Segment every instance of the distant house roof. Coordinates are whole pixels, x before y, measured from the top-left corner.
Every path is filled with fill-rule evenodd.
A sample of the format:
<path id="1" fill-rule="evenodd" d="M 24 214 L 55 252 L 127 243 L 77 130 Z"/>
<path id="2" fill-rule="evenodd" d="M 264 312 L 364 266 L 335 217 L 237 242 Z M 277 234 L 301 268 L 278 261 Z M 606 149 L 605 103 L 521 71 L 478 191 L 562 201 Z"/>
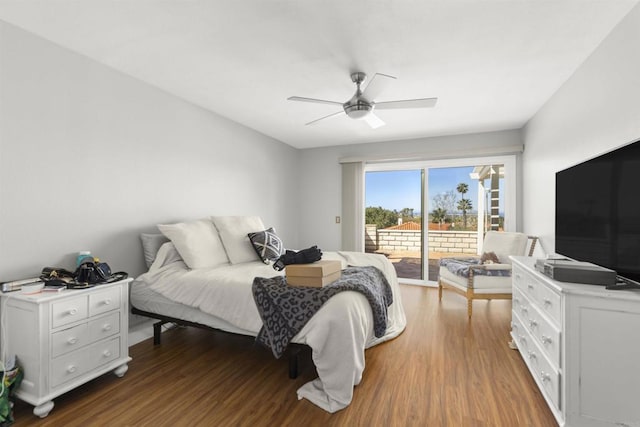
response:
<path id="1" fill-rule="evenodd" d="M 385 230 L 421 230 L 421 225 L 422 224 L 411 221 L 402 224 L 389 227 L 385 228 Z"/>

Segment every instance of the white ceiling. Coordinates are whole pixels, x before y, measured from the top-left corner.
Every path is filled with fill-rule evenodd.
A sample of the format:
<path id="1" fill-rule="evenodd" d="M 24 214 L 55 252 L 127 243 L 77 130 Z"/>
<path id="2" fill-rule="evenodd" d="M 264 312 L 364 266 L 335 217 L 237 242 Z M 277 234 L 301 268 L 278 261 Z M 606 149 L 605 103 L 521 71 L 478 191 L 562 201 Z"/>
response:
<path id="1" fill-rule="evenodd" d="M 639 0 L 227 0 L 0 0 L 0 19 L 27 30 L 198 105 L 298 148 L 382 141 L 521 128 L 581 64 Z M 416 98 L 439 97 L 434 109 L 377 111 L 387 125 L 374 130 L 365 123 L 344 116 L 305 127 L 307 122 L 340 110 L 334 106 L 286 101 L 292 95 L 345 102 L 356 90 L 348 75 L 354 71 L 389 74 L 398 78 L 376 101 Z"/>

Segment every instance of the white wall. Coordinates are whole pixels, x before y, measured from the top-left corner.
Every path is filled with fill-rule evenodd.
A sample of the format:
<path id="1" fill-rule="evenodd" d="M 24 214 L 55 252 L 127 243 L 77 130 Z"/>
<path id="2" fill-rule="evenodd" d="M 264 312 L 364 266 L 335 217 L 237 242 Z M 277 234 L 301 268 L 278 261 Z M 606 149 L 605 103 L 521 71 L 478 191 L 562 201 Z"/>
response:
<path id="1" fill-rule="evenodd" d="M 154 231 L 157 223 L 177 221 L 217 214 L 259 214 L 268 226 L 275 226 L 287 244 L 297 246 L 298 211 L 295 198 L 298 150 L 195 106 L 17 28 L 0 21 L 0 281 L 36 276 L 45 265 L 72 268 L 77 250 L 90 250 L 117 270 L 124 270 L 135 276 L 143 271 L 143 257 L 138 233 Z"/>
<path id="2" fill-rule="evenodd" d="M 555 172 L 636 140 L 640 138 L 640 7 L 638 4 L 621 22 L 574 74 L 530 121 L 524 129 L 525 150 L 523 154 L 523 209 L 524 231 L 541 237 L 541 244 L 547 253 L 554 253 L 555 215 Z"/>
<path id="3" fill-rule="evenodd" d="M 300 159 L 301 176 L 299 182 L 301 193 L 299 210 L 300 214 L 300 229 L 299 242 L 302 248 L 317 244 L 322 250 L 339 250 L 341 245 L 341 225 L 335 223 L 335 217 L 341 215 L 341 170 L 340 159 L 352 157 L 374 158 L 382 156 L 393 158 L 431 153 L 439 159 L 444 152 L 449 152 L 456 157 L 478 155 L 479 150 L 512 146 L 522 144 L 520 130 L 427 138 L 412 140 L 338 146 L 303 150 Z"/>

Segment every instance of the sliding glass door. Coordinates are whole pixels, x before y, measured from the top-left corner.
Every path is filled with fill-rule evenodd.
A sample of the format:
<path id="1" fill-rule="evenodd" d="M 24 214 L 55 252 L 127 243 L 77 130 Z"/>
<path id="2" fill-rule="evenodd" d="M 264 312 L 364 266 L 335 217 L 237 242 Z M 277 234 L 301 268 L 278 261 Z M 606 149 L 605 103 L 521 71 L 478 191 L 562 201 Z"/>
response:
<path id="1" fill-rule="evenodd" d="M 479 253 L 484 235 L 488 230 L 515 230 L 515 156 L 489 158 L 367 165 L 365 169 L 365 251 L 385 254 L 395 266 L 399 278 L 408 283 L 435 283 L 438 278 L 439 261 L 442 257 L 459 256 L 473 256 Z"/>
<path id="2" fill-rule="evenodd" d="M 422 254 L 423 246 L 423 217 L 422 213 L 424 180 L 424 169 L 410 169 L 407 170 L 371 171 L 365 173 L 365 251 L 381 253 L 387 256 L 393 264 L 399 277 L 415 280 L 423 280 L 423 258 Z"/>

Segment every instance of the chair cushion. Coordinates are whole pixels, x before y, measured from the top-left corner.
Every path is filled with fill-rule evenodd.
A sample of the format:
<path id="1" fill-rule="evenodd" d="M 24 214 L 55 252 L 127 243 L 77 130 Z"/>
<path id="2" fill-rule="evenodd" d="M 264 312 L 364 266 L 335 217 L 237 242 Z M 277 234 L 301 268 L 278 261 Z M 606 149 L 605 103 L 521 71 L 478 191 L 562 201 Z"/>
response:
<path id="1" fill-rule="evenodd" d="M 440 261 L 440 266 L 445 268 L 457 276 L 468 278 L 470 273 L 470 267 L 482 265 L 480 258 L 442 258 Z M 508 268 L 502 269 L 498 268 L 478 269 L 474 270 L 474 276 L 483 275 L 481 276 L 510 277 L 511 275 L 511 269 L 509 265 Z"/>
<path id="2" fill-rule="evenodd" d="M 501 263 L 505 263 L 511 264 L 510 255 L 519 256 L 525 256 L 528 239 L 527 234 L 512 232 L 504 232 L 490 231 L 485 234 L 483 245 L 483 252 L 494 252 L 497 256 Z"/>

